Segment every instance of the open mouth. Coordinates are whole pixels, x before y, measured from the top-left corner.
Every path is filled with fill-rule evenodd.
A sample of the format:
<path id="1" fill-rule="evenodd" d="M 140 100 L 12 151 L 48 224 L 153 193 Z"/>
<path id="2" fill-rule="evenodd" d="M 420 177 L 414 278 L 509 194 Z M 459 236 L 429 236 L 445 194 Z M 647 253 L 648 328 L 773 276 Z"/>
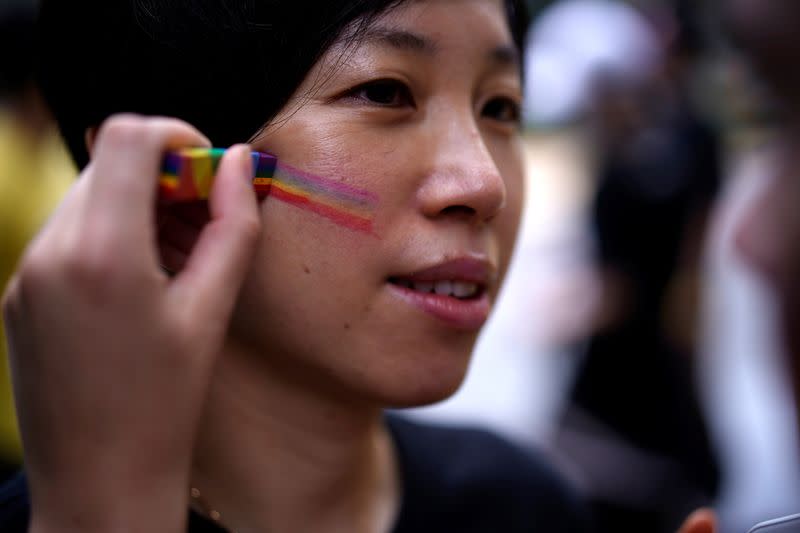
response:
<path id="1" fill-rule="evenodd" d="M 388 279 L 391 284 L 413 291 L 424 294 L 432 294 L 445 297 L 450 297 L 465 300 L 478 299 L 485 293 L 485 285 L 476 282 L 457 280 L 443 280 L 429 281 L 411 280 L 397 277 L 393 277 Z"/>
<path id="2" fill-rule="evenodd" d="M 489 290 L 495 279 L 496 268 L 484 257 L 478 254 L 472 255 L 464 254 L 453 259 L 422 269 L 412 269 L 388 277 L 388 283 L 399 300 L 419 310 L 450 328 L 474 333 L 487 321 L 492 305 Z"/>

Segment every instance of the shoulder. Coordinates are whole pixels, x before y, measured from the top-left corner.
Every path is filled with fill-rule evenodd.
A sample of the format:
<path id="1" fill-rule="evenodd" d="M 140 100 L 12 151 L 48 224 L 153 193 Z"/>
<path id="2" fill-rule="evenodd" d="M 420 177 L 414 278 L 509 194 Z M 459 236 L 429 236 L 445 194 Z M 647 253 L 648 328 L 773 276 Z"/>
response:
<path id="1" fill-rule="evenodd" d="M 516 531 L 578 532 L 588 530 L 588 512 L 575 491 L 549 464 L 542 454 L 521 447 L 488 431 L 473 427 L 428 425 L 391 415 L 386 418 L 397 448 L 404 485 L 404 499 L 400 523 L 416 520 L 430 524 L 433 518 L 440 520 L 441 531 Z M 415 531 L 411 526 L 397 531 Z"/>
<path id="2" fill-rule="evenodd" d="M 24 533 L 27 531 L 30 512 L 30 504 L 26 481 L 24 475 L 20 473 L 8 481 L 0 487 L 0 531 L 7 533 Z"/>

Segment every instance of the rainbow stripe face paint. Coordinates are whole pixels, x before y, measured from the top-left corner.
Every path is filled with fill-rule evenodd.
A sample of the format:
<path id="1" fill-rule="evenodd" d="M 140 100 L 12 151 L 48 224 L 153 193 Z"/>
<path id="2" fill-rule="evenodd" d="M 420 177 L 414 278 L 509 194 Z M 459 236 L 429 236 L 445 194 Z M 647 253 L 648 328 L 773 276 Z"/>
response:
<path id="1" fill-rule="evenodd" d="M 259 197 L 269 196 L 286 203 L 312 212 L 348 229 L 372 234 L 372 225 L 378 198 L 371 192 L 336 181 L 306 173 L 288 165 L 279 164 L 276 157 L 266 153 L 252 152 L 254 170 L 253 187 Z M 161 202 L 166 203 L 204 199 L 208 197 L 216 170 L 225 150 L 218 148 L 191 148 L 167 153 L 162 166 L 162 172 L 159 182 L 159 197 Z"/>
<path id="2" fill-rule="evenodd" d="M 372 221 L 377 202 L 377 196 L 365 190 L 353 187 L 346 184 L 306 173 L 287 165 L 278 164 L 275 170 L 269 195 L 280 200 L 313 212 L 349 229 L 372 233 Z"/>

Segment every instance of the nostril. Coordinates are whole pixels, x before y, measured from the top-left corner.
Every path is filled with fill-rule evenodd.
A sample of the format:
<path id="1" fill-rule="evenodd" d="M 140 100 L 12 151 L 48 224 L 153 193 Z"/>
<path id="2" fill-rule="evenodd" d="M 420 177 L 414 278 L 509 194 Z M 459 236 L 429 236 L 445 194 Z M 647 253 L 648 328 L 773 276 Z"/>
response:
<path id="1" fill-rule="evenodd" d="M 453 205 L 445 208 L 439 214 L 449 217 L 468 218 L 474 217 L 477 211 L 473 208 L 465 205 Z"/>

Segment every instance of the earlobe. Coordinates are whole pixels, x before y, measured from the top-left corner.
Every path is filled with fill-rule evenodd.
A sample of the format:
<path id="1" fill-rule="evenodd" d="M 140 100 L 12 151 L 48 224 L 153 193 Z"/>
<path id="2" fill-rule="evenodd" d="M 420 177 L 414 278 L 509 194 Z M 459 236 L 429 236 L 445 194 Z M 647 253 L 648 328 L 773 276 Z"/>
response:
<path id="1" fill-rule="evenodd" d="M 97 126 L 93 126 L 86 129 L 84 136 L 85 143 L 86 149 L 89 154 L 90 160 L 93 153 L 93 148 L 95 144 L 98 128 Z"/>

